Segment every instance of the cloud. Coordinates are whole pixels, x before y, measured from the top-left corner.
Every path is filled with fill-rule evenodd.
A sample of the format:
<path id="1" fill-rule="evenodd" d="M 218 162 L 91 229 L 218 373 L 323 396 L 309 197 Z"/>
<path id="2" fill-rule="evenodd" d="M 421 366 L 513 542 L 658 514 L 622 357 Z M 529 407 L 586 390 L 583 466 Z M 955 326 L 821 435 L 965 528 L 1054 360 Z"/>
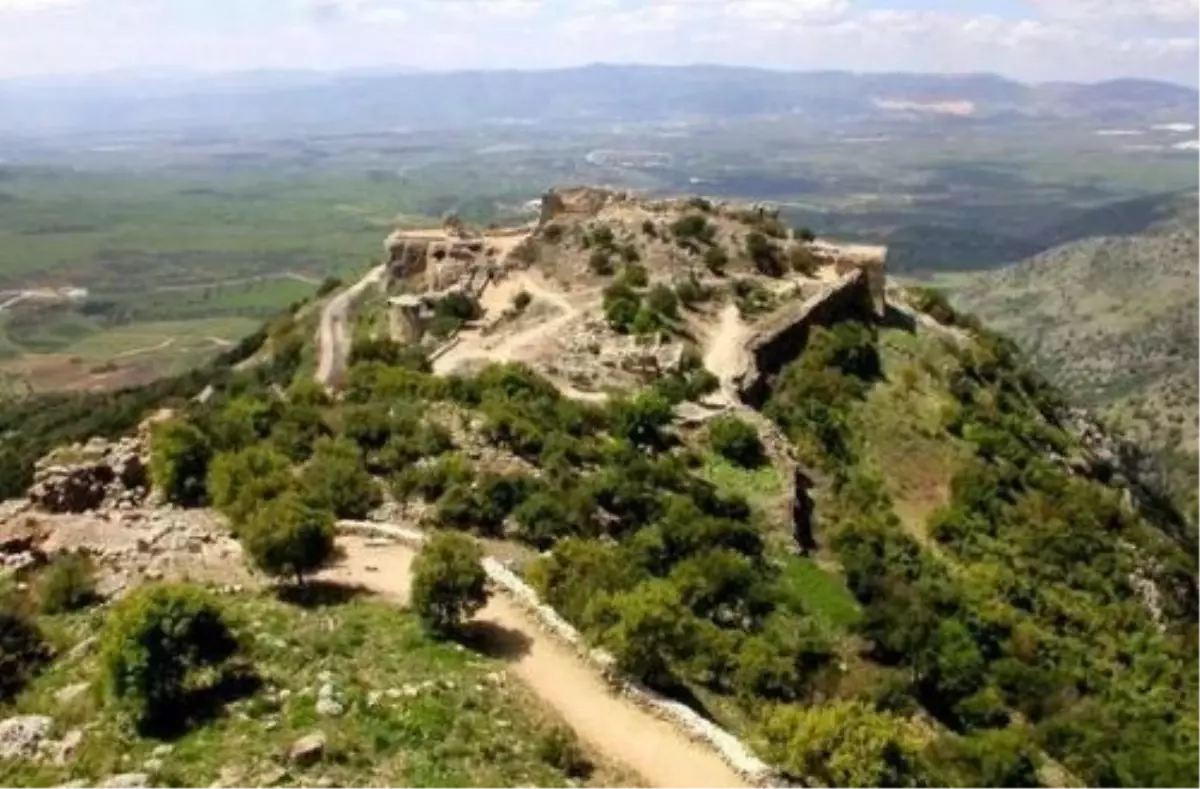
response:
<path id="1" fill-rule="evenodd" d="M 0 74 L 175 66 L 232 69 L 261 67 L 334 68 L 389 65 L 441 69 L 558 67 L 599 61 L 662 63 L 712 62 L 794 69 L 993 71 L 1029 80 L 1096 79 L 1128 75 L 1196 82 L 1196 0 L 1007 0 L 1003 3 L 933 3 L 923 0 L 213 0 L 0 0 L 5 41 L 0 48 Z M 981 6 L 1003 9 L 1006 13 L 979 13 Z"/>

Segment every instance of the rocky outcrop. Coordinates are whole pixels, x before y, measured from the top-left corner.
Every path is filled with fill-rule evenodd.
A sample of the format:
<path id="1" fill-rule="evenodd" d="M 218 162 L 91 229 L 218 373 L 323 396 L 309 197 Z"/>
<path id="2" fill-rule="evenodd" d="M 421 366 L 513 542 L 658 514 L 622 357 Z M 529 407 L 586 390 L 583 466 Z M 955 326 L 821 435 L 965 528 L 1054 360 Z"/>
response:
<path id="1" fill-rule="evenodd" d="M 876 321 L 877 311 L 869 271 L 862 267 L 854 267 L 839 279 L 804 301 L 787 304 L 770 316 L 755 332 L 746 343 L 748 369 L 736 378 L 738 393 L 742 401 L 754 407 L 761 407 L 769 395 L 770 381 L 785 365 L 798 357 L 806 346 L 812 326 L 827 326 L 845 320 Z"/>
<path id="2" fill-rule="evenodd" d="M 573 187 L 551 190 L 542 197 L 539 224 L 543 225 L 563 215 L 571 215 L 582 217 L 595 215 L 609 203 L 629 199 L 629 193 L 595 187 Z"/>
<path id="3" fill-rule="evenodd" d="M 35 508 L 52 513 L 78 513 L 101 508 L 132 508 L 145 500 L 150 488 L 145 441 L 142 437 L 127 437 L 113 442 L 97 437 L 87 442 L 57 449 L 45 456 L 36 464 L 33 483 L 28 492 L 29 501 Z"/>

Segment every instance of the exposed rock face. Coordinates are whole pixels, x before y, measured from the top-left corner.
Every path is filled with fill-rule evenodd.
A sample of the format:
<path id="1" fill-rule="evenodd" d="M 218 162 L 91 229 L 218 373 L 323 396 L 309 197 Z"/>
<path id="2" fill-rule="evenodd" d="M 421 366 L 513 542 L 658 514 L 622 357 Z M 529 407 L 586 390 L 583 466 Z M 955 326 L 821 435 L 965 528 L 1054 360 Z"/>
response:
<path id="1" fill-rule="evenodd" d="M 877 315 L 870 277 L 867 270 L 861 267 L 853 267 L 846 275 L 811 298 L 785 306 L 769 317 L 747 342 L 749 368 L 739 378 L 738 386 L 740 399 L 754 407 L 761 407 L 769 393 L 769 382 L 785 365 L 799 356 L 806 346 L 812 326 L 826 326 L 852 318 L 873 323 Z"/>
<path id="2" fill-rule="evenodd" d="M 548 192 L 542 198 L 539 224 L 544 224 L 563 214 L 571 214 L 583 216 L 590 216 L 596 214 L 608 203 L 629 198 L 627 193 L 592 187 L 573 187 L 575 188 L 555 189 Z"/>
<path id="3" fill-rule="evenodd" d="M 150 485 L 147 471 L 145 442 L 139 437 L 127 437 L 114 442 L 95 437 L 83 445 L 78 444 L 54 450 L 38 462 L 35 468 L 34 483 L 28 491 L 29 500 L 34 507 L 53 513 L 77 513 L 108 506 L 129 508 L 138 504 L 147 497 Z"/>
<path id="4" fill-rule="evenodd" d="M 29 758 L 36 758 L 46 745 L 54 722 L 50 717 L 39 715 L 25 715 L 6 719 L 0 722 L 0 758 L 6 759 Z"/>

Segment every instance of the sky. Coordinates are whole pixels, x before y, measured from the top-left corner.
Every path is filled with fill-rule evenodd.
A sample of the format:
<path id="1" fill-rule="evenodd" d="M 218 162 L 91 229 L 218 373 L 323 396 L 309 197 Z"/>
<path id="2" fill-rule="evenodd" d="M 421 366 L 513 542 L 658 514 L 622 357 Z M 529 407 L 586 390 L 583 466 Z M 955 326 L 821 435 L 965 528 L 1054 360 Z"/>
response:
<path id="1" fill-rule="evenodd" d="M 490 68 L 552 68 L 598 62 L 667 64 L 718 63 L 801 70 L 844 69 L 859 71 L 993 72 L 1028 81 L 1150 77 L 1197 85 L 1199 0 L 0 0 L 0 77 L 171 69 L 195 70 L 413 68 L 436 70 Z"/>

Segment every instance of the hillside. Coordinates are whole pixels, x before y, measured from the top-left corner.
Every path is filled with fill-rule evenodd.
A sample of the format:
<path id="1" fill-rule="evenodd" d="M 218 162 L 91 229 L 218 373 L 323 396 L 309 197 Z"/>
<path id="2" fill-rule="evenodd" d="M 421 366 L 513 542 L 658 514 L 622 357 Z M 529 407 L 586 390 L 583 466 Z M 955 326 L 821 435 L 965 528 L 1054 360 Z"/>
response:
<path id="1" fill-rule="evenodd" d="M 883 249 L 842 244 L 784 224 L 774 208 L 689 198 L 647 200 L 616 189 L 575 188 L 546 193 L 538 220 L 521 227 L 477 229 L 458 221 L 388 235 L 385 262 L 311 311 L 284 316 L 216 366 L 130 393 L 41 399 L 4 415 L 8 472 L 26 474 L 46 445 L 126 432 L 163 405 L 173 409 L 122 442 L 121 474 L 103 441 L 63 448 L 39 464 L 29 496 L 0 510 L 5 564 L 17 568 L 7 608 L 69 647 L 86 626 L 102 633 L 103 659 L 78 675 L 98 688 L 76 707 L 55 707 L 74 658 L 35 650 L 37 667 L 8 682 L 4 712 L 53 716 L 41 740 L 0 765 L 12 783 L 96 780 L 122 769 L 143 769 L 145 782 L 234 780 L 219 760 L 262 783 L 372 783 L 378 774 L 419 785 L 586 781 L 662 785 L 806 784 L 832 786 L 1193 785 L 1197 779 L 1194 535 L 1108 435 L 1022 362 L 1014 346 L 928 292 L 887 283 Z M 123 602 L 64 617 L 38 608 L 65 547 L 97 554 L 98 593 L 118 598 L 148 575 L 220 585 L 223 615 L 245 640 L 237 666 L 265 680 L 209 702 L 166 751 L 155 731 L 113 724 L 129 715 L 106 668 L 125 631 Z M 430 628 L 431 605 L 408 582 L 436 545 L 481 552 L 492 599 L 450 632 Z M 443 606 L 476 574 L 444 555 Z M 323 734 L 322 748 L 291 758 L 306 733 Z M 85 749 L 54 759 L 75 728 Z M 320 597 L 296 584 L 301 572 L 316 572 Z"/>
<path id="2" fill-rule="evenodd" d="M 1096 237 L 1060 246 L 1011 267 L 979 276 L 954 293 L 955 301 L 1015 339 L 1031 355 L 1037 367 L 1078 400 L 1100 410 L 1135 437 L 1175 458 L 1176 471 L 1191 471 L 1175 483 L 1182 490 L 1196 490 L 1194 471 L 1197 445 L 1197 200 L 1193 196 L 1128 204 L 1130 211 L 1108 210 L 1113 229 L 1136 228 L 1140 233 Z"/>

